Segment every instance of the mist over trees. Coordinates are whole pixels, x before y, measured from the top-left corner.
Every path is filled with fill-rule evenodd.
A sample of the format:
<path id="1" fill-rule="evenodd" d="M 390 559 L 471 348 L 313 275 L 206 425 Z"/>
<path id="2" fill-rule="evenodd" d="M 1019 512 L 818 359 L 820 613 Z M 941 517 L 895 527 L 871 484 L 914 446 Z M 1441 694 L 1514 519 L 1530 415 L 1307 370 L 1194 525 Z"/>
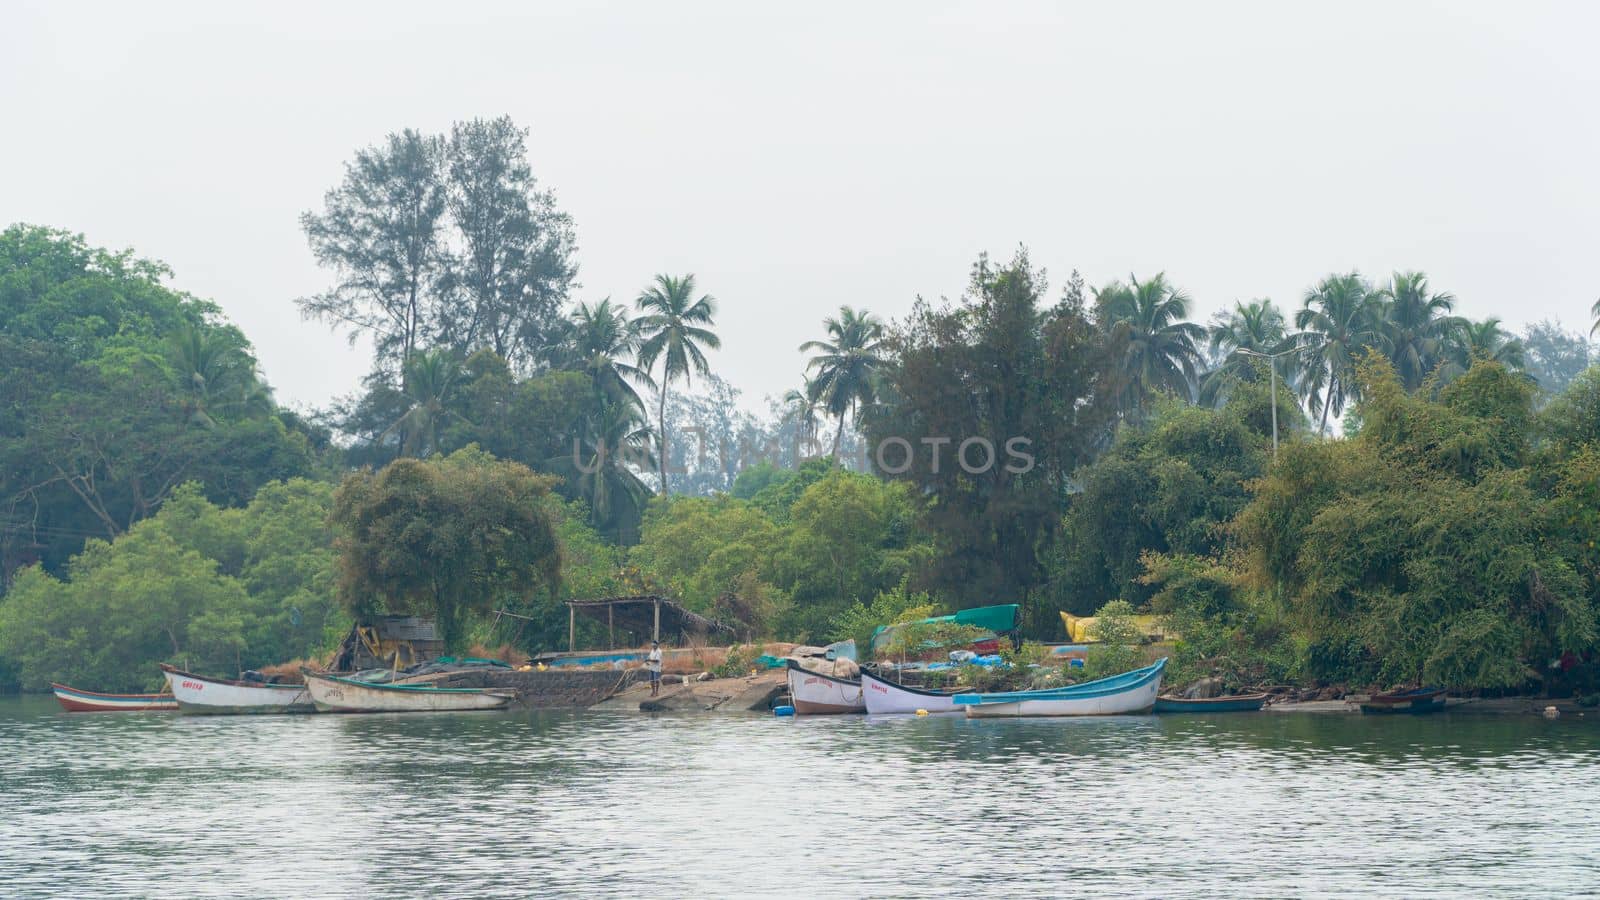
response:
<path id="1" fill-rule="evenodd" d="M 279 407 L 246 337 L 211 302 L 172 290 L 165 266 L 49 228 L 14 224 L 0 237 L 0 678 L 32 688 L 61 677 L 132 690 L 164 659 L 222 672 L 325 651 L 355 616 L 396 610 L 436 616 L 453 646 L 514 644 L 531 651 L 565 642 L 564 598 L 662 591 L 750 636 L 819 641 L 858 633 L 866 620 L 909 610 L 1020 602 L 1029 636 L 1058 637 L 1058 611 L 1086 614 L 1118 599 L 1180 623 L 1179 672 L 1366 684 L 1426 679 L 1461 687 L 1512 688 L 1546 672 L 1550 660 L 1594 651 L 1600 584 L 1600 377 L 1592 334 L 1543 321 L 1512 335 L 1500 320 L 1461 317 L 1456 294 L 1419 272 L 1311 274 L 1294 302 L 1236 299 L 1203 324 L 1177 273 L 1127 273 L 1093 288 L 1075 271 L 1056 292 L 1023 248 L 1002 263 L 980 254 L 964 289 L 890 321 L 871 312 L 872 297 L 847 298 L 803 343 L 792 389 L 759 408 L 717 373 L 718 308 L 750 300 L 714 294 L 689 271 L 646 275 L 626 300 L 581 295 L 575 224 L 535 175 L 524 130 L 504 118 L 456 123 L 443 135 L 403 130 L 353 154 L 342 179 L 300 223 L 328 287 L 294 302 L 305 317 L 372 344 L 372 369 L 358 391 L 311 415 Z"/>

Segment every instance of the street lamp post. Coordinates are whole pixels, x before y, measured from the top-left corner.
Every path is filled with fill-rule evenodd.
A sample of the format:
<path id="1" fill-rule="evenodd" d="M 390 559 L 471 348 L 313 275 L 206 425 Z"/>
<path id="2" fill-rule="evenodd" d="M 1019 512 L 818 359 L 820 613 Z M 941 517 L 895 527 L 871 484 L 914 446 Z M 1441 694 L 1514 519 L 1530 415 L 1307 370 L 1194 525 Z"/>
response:
<path id="1" fill-rule="evenodd" d="M 1271 391 L 1270 395 L 1272 426 L 1273 458 L 1275 464 L 1278 458 L 1279 439 L 1278 432 L 1278 418 L 1276 398 L 1276 361 L 1278 357 L 1298 352 L 1302 348 L 1295 347 L 1275 353 L 1270 354 L 1242 348 L 1235 350 L 1242 355 L 1268 359 L 1271 376 Z"/>

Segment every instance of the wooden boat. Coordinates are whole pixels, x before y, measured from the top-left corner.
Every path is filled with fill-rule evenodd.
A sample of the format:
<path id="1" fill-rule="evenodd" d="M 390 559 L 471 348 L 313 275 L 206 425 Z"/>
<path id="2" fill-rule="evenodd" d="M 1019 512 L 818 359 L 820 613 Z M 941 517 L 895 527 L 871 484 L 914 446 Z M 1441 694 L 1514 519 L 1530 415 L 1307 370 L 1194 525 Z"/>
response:
<path id="1" fill-rule="evenodd" d="M 1265 693 L 1252 693 L 1212 698 L 1194 699 L 1171 696 L 1158 696 L 1152 711 L 1159 714 L 1172 713 L 1201 713 L 1258 711 L 1262 708 L 1269 696 Z"/>
<path id="2" fill-rule="evenodd" d="M 1425 714 L 1442 710 L 1446 704 L 1444 688 L 1421 687 L 1413 689 L 1376 694 L 1359 704 L 1363 714 Z"/>
<path id="3" fill-rule="evenodd" d="M 159 711 L 176 711 L 178 706 L 172 695 L 151 693 L 131 694 L 110 694 L 87 691 L 56 683 L 51 684 L 54 695 L 63 709 L 69 712 Z"/>
<path id="4" fill-rule="evenodd" d="M 803 715 L 866 713 L 861 681 L 837 678 L 804 669 L 792 658 L 787 663 L 787 682 L 795 713 Z"/>
<path id="5" fill-rule="evenodd" d="M 913 714 L 920 710 L 924 710 L 931 714 L 941 713 L 962 712 L 962 708 L 953 703 L 954 692 L 940 692 L 910 687 L 862 670 L 861 689 L 867 713 L 873 715 L 896 714 Z"/>
<path id="6" fill-rule="evenodd" d="M 331 675 L 305 672 L 306 687 L 318 712 L 434 712 L 489 710 L 505 708 L 515 697 L 514 691 L 470 688 L 442 688 L 421 684 L 374 684 Z"/>
<path id="7" fill-rule="evenodd" d="M 311 713 L 317 711 L 304 684 L 277 684 L 209 678 L 184 671 L 166 664 L 160 664 L 179 711 L 185 714 L 260 714 Z"/>
<path id="8" fill-rule="evenodd" d="M 1167 659 L 1163 658 L 1152 665 L 1114 676 L 1067 687 L 1041 690 L 983 694 L 960 694 L 953 697 L 954 704 L 964 707 L 968 718 L 1006 717 L 1118 715 L 1145 712 L 1152 708 L 1158 695 Z"/>

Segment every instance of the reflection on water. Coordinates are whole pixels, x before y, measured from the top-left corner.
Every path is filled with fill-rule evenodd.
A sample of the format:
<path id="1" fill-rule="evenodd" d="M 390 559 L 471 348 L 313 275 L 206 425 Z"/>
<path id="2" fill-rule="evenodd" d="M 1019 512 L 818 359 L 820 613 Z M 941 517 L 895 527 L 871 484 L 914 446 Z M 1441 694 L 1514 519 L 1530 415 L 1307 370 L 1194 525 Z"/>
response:
<path id="1" fill-rule="evenodd" d="M 909 895 L 1059 896 L 1065 894 L 1264 896 L 1371 893 L 1392 896 L 1565 894 L 1600 887 L 1600 722 L 1449 715 L 1420 718 L 1293 714 L 968 721 L 960 717 L 818 718 L 655 716 L 582 713 L 187 718 L 169 714 L 61 714 L 48 698 L 0 698 L 0 890 L 4 895 L 515 896 L 559 894 L 692 896 Z"/>

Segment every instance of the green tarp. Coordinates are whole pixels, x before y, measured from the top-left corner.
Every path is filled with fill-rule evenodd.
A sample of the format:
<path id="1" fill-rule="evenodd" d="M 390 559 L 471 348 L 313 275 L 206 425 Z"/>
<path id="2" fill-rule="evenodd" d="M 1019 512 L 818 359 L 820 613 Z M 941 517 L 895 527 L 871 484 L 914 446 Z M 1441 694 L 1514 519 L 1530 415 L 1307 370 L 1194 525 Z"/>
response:
<path id="1" fill-rule="evenodd" d="M 945 622 L 976 627 L 999 634 L 1016 630 L 1020 608 L 1018 604 L 1007 604 L 962 610 L 952 615 L 933 617 L 908 624 L 919 624 Z M 904 625 L 878 626 L 872 634 L 871 645 L 874 652 L 890 639 L 895 630 Z"/>

